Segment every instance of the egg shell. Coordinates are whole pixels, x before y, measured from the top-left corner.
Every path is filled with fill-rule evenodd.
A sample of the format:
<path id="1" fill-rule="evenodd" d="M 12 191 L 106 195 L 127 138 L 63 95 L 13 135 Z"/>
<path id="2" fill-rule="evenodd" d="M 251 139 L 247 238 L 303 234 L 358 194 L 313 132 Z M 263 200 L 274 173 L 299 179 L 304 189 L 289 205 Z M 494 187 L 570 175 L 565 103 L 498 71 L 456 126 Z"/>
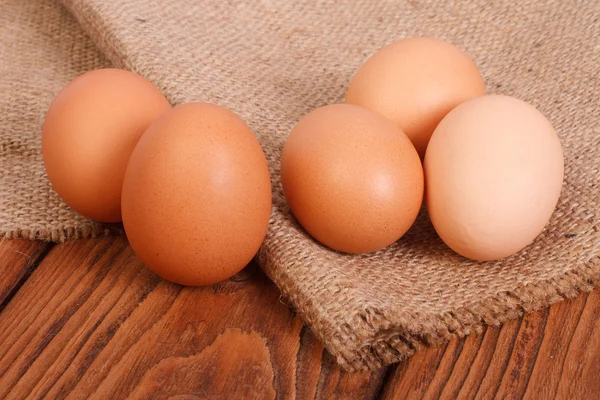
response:
<path id="1" fill-rule="evenodd" d="M 495 95 L 477 98 L 460 105 L 445 117 L 433 134 L 424 161 L 427 209 L 436 231 L 446 244 L 459 254 L 475 260 L 496 260 L 512 255 L 530 244 L 542 231 L 552 215 L 560 195 L 564 172 L 563 154 L 559 138 L 550 123 L 537 109 L 516 98 Z"/>
<path id="2" fill-rule="evenodd" d="M 116 69 L 101 69 L 85 73 L 68 84 L 55 98 L 48 109 L 42 129 L 42 154 L 48 177 L 58 195 L 72 208 L 79 213 L 94 220 L 104 222 L 121 222 L 121 191 L 124 173 L 131 154 L 137 142 L 148 126 L 170 107 L 169 102 L 153 84 L 132 72 Z"/>
<path id="3" fill-rule="evenodd" d="M 323 244 L 335 250 L 348 253 L 371 252 L 385 247 L 395 242 L 408 230 L 415 220 L 422 203 L 424 182 L 421 162 L 411 142 L 401 130 L 388 120 L 373 112 L 355 105 L 335 104 L 316 109 L 307 115 L 294 127 L 284 146 L 281 162 L 281 175 L 284 193 L 294 216 L 310 235 Z"/>
<path id="4" fill-rule="evenodd" d="M 247 125 L 230 110 L 207 103 L 190 103 L 178 106 L 165 114 L 149 127 L 134 150 L 125 174 L 122 198 L 123 224 L 132 248 L 148 268 L 165 279 L 184 285 L 208 285 L 231 277 L 249 263 L 259 248 L 266 233 L 271 211 L 271 185 L 266 159 L 258 142 Z"/>
<path id="5" fill-rule="evenodd" d="M 428 141 L 437 125 L 448 112 L 466 100 L 485 94 L 485 84 L 476 65 L 465 52 L 450 43 L 430 37 L 415 37 L 398 41 L 387 46 L 374 53 L 357 71 L 351 81 L 346 94 L 346 102 L 364 107 L 376 112 L 391 120 L 406 133 L 415 146 L 420 156 L 424 156 Z"/>

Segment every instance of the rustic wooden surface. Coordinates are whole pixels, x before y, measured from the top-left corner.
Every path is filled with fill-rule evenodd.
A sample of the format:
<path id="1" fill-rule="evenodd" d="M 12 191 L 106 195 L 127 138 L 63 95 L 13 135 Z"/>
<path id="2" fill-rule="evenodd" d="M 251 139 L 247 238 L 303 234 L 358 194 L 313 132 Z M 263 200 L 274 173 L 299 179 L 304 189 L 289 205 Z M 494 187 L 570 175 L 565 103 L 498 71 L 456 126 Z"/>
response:
<path id="1" fill-rule="evenodd" d="M 0 241 L 0 399 L 44 398 L 153 399 L 173 398 L 184 399 L 223 398 L 248 399 L 373 399 L 470 398 L 600 399 L 600 289 L 508 323 L 500 328 L 489 327 L 483 334 L 452 341 L 444 346 L 418 351 L 411 359 L 373 373 L 349 374 L 342 372 L 331 357 L 285 303 L 274 286 L 254 264 L 229 281 L 206 288 L 186 288 L 163 281 L 142 267 L 123 237 L 106 237 L 55 245 L 28 241 Z"/>

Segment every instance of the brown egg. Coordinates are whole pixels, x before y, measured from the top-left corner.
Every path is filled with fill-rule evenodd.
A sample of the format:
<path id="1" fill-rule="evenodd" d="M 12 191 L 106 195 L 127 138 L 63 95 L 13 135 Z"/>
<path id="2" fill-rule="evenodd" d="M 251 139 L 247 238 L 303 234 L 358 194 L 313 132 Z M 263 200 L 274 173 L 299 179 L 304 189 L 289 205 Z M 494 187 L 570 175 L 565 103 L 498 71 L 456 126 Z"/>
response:
<path id="1" fill-rule="evenodd" d="M 316 109 L 304 117 L 291 132 L 284 146 L 281 162 L 281 177 L 286 198 L 295 217 L 310 235 L 323 244 L 338 251 L 350 253 L 371 252 L 385 247 L 395 242 L 408 230 L 415 220 L 421 206 L 423 194 L 423 173 L 420 160 L 410 141 L 402 131 L 388 120 L 364 108 L 346 104 L 335 104 Z"/>
<path id="2" fill-rule="evenodd" d="M 123 222 L 127 236 L 135 252 L 148 268 L 165 279 L 184 285 L 208 285 L 231 277 L 249 263 L 259 248 L 265 236 L 270 216 L 271 204 L 271 185 L 266 159 L 258 142 L 247 125 L 231 111 L 215 105 L 204 103 L 191 103 L 176 107 L 162 116 L 146 131 L 133 152 L 124 179 L 122 199 Z"/>
<path id="3" fill-rule="evenodd" d="M 132 72 L 116 69 L 100 69 L 83 74 L 67 85 L 56 97 L 50 106 L 43 125 L 42 148 L 44 162 L 48 177 L 58 195 L 72 208 L 79 213 L 94 220 L 104 222 L 121 222 L 121 191 L 124 173 L 130 156 L 137 142 L 148 126 L 170 107 L 168 101 L 153 84 Z"/>
<path id="4" fill-rule="evenodd" d="M 433 134 L 424 161 L 426 180 L 426 204 L 434 227 L 446 244 L 459 254 L 475 260 L 495 260 L 514 254 L 532 242 L 540 233 L 551 217 L 560 195 L 564 171 L 564 161 L 560 142 L 551 124 L 538 110 L 520 100 L 505 96 L 486 96 L 471 100 L 457 107 L 444 118 Z"/>
<path id="5" fill-rule="evenodd" d="M 374 54 L 360 67 L 351 81 L 346 96 L 346 102 L 364 107 L 376 112 L 391 120 L 406 133 L 416 148 L 420 156 L 424 156 L 428 141 L 437 125 L 446 114 L 455 107 L 468 99 L 485 94 L 485 85 L 476 65 L 463 51 L 451 44 L 437 39 L 426 37 L 416 37 L 402 40 L 384 47 Z"/>

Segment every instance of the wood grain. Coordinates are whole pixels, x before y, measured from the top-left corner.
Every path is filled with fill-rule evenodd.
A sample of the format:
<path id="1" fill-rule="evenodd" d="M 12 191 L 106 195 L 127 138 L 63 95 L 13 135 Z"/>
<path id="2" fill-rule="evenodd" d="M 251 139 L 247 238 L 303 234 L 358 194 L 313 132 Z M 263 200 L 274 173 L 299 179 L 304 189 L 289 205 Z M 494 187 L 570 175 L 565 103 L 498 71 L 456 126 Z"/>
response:
<path id="1" fill-rule="evenodd" d="M 500 328 L 489 327 L 480 335 L 452 341 L 442 346 L 420 350 L 411 358 L 389 368 L 372 373 L 350 374 L 342 372 L 310 331 L 285 303 L 274 286 L 253 263 L 231 280 L 205 288 L 188 288 L 168 283 L 150 272 L 138 261 L 124 238 L 112 237 L 75 241 L 54 246 L 28 241 L 0 241 L 0 260 L 3 267 L 0 288 L 5 300 L 0 316 L 0 399 L 32 398 L 117 399 L 125 398 L 238 399 L 486 399 L 490 398 L 565 399 L 600 399 L 600 290 L 592 292 L 510 322 Z"/>
<path id="2" fill-rule="evenodd" d="M 0 310 L 2 310 L 6 304 L 11 299 L 15 292 L 27 278 L 47 252 L 53 246 L 42 242 L 23 240 L 12 240 L 0 239 Z"/>
<path id="3" fill-rule="evenodd" d="M 447 346 L 419 351 L 411 358 L 391 368 L 382 395 L 383 399 L 502 399 L 506 398 L 555 399 L 591 399 L 600 397 L 600 291 L 596 290 L 589 294 L 582 294 L 571 300 L 556 304 L 550 308 L 526 315 L 522 318 L 508 322 L 500 328 L 488 327 L 483 334 L 449 342 Z"/>
<path id="4" fill-rule="evenodd" d="M 191 398 L 225 398 L 235 392 L 237 398 L 306 398 L 310 395 L 322 398 L 374 398 L 384 373 L 351 375 L 342 373 L 296 315 L 280 299 L 279 292 L 255 265 L 229 281 L 207 288 L 186 288 L 166 282 L 146 270 L 135 257 L 124 238 L 103 238 L 72 242 L 55 246 L 32 274 L 0 315 L 0 398 L 91 398 L 106 399 L 133 398 L 187 396 Z"/>
<path id="5" fill-rule="evenodd" d="M 187 357 L 172 357 L 163 359 L 145 373 L 131 396 L 135 398 L 170 397 L 192 393 L 199 398 L 214 397 L 227 391 L 244 398 L 255 396 L 272 399 L 277 396 L 273 384 L 274 373 L 270 359 L 270 353 L 265 339 L 255 332 L 245 333 L 238 329 L 228 329 L 216 338 L 214 342 L 195 355 Z M 222 357 L 226 354 L 232 355 L 228 357 Z"/>

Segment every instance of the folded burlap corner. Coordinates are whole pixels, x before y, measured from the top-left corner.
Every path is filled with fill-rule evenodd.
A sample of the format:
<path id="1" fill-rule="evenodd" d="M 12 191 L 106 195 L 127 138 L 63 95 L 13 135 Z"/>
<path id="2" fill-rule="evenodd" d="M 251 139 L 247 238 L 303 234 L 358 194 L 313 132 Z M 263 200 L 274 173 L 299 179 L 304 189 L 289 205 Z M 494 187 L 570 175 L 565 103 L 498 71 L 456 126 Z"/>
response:
<path id="1" fill-rule="evenodd" d="M 190 101 L 208 101 L 228 107 L 247 121 L 259 139 L 269 161 L 274 188 L 274 206 L 269 231 L 259 254 L 259 263 L 339 363 L 348 370 L 376 368 L 411 354 L 416 348 L 480 330 L 484 324 L 494 324 L 592 288 L 600 279 L 600 35 L 600 3 L 594 0 L 578 2 L 499 1 L 437 2 L 433 0 L 362 2 L 351 1 L 257 1 L 186 0 L 159 2 L 140 0 L 63 0 L 64 10 L 50 0 L 4 0 L 0 20 L 0 235 L 55 240 L 101 234 L 112 229 L 77 216 L 55 196 L 45 176 L 41 161 L 39 139 L 42 116 L 53 95 L 76 74 L 110 64 L 137 72 L 154 82 L 174 104 Z M 566 175 L 561 200 L 547 228 L 533 244 L 515 256 L 496 262 L 479 263 L 464 259 L 447 248 L 436 235 L 424 212 L 405 238 L 378 253 L 351 256 L 330 251 L 309 238 L 289 213 L 279 183 L 279 155 L 288 132 L 303 115 L 318 106 L 341 101 L 350 77 L 367 56 L 390 41 L 414 35 L 429 35 L 448 40 L 467 50 L 480 67 L 490 92 L 514 95 L 537 106 L 555 125 L 565 149 Z"/>

